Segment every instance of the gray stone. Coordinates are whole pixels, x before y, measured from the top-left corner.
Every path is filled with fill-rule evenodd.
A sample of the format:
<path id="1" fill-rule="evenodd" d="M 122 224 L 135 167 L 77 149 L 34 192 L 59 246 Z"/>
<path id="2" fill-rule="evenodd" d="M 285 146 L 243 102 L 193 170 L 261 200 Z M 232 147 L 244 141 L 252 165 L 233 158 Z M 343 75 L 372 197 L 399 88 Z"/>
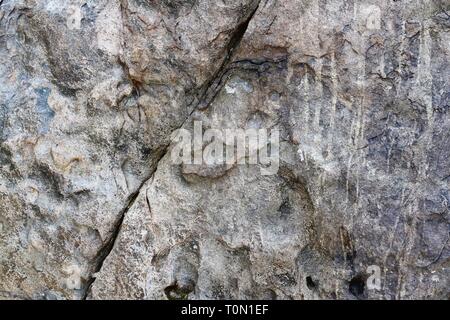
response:
<path id="1" fill-rule="evenodd" d="M 445 299 L 449 299 L 450 257 L 449 231 L 450 134 L 450 7 L 447 1 L 235 0 L 231 1 L 53 0 L 0 0 L 0 281 L 0 299 Z M 173 132 L 181 128 L 193 133 L 193 121 L 202 121 L 206 129 L 278 129 L 280 133 L 280 168 L 275 175 L 261 175 L 263 165 L 175 165 L 171 158 Z M 371 288 L 372 270 L 379 270 L 381 287 Z"/>

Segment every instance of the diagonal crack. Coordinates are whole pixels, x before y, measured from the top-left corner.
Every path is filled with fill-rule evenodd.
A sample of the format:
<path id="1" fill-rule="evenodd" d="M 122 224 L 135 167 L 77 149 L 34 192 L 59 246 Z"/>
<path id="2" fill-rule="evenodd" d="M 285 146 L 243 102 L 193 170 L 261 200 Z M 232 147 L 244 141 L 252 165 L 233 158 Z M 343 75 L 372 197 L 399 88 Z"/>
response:
<path id="1" fill-rule="evenodd" d="M 173 132 L 183 127 L 197 109 L 207 107 L 213 100 L 220 88 L 220 84 L 223 76 L 226 72 L 227 67 L 230 63 L 236 50 L 239 46 L 243 37 L 246 32 L 250 22 L 254 16 L 259 7 L 261 0 L 254 1 L 253 9 L 245 20 L 236 27 L 226 47 L 225 54 L 225 58 L 220 66 L 211 78 L 199 91 L 195 100 L 187 106 L 191 109 L 180 126 L 176 128 Z M 145 184 L 153 177 L 158 168 L 160 162 L 169 150 L 170 142 L 161 148 L 154 168 L 147 178 L 144 179 L 137 190 L 128 197 L 124 208 L 120 211 L 118 220 L 115 224 L 110 238 L 99 251 L 95 259 L 95 268 L 88 281 L 82 300 L 86 300 L 96 279 L 93 274 L 100 272 L 105 261 L 112 251 L 120 233 L 126 214 L 133 205 Z M 123 5 L 121 0 L 121 7 Z"/>

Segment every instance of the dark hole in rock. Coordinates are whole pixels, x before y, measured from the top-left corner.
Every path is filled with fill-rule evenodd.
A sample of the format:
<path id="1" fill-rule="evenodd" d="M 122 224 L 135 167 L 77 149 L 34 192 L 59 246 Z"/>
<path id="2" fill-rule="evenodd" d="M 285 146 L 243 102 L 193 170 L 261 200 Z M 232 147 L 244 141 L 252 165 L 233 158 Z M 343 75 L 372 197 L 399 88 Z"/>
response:
<path id="1" fill-rule="evenodd" d="M 291 214 L 292 209 L 288 199 L 281 204 L 278 210 L 278 212 L 280 212 L 282 216 L 287 216 Z"/>
<path id="2" fill-rule="evenodd" d="M 361 275 L 357 275 L 350 280 L 349 286 L 349 290 L 351 294 L 358 298 L 362 297 L 364 295 L 365 287 L 365 280 Z"/>
<path id="3" fill-rule="evenodd" d="M 168 299 L 171 300 L 187 300 L 189 293 L 193 291 L 193 287 L 181 287 L 176 283 L 174 284 L 169 286 L 164 289 L 165 294 Z"/>
<path id="4" fill-rule="evenodd" d="M 314 290 L 317 286 L 315 282 L 314 281 L 311 276 L 307 276 L 306 278 L 306 282 L 307 286 L 310 290 Z"/>

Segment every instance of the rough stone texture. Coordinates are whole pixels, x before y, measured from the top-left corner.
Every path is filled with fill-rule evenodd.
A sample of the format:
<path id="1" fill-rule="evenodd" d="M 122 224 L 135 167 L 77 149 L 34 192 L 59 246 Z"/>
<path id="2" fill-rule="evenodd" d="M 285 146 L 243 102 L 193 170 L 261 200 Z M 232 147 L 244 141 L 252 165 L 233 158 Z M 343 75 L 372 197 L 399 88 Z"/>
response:
<path id="1" fill-rule="evenodd" d="M 162 0 L 0 0 L 0 298 L 9 299 L 365 299 L 449 298 L 450 256 L 449 226 L 450 192 L 450 6 L 447 0 L 358 1 L 328 0 Z M 279 174 L 262 176 L 258 165 L 225 167 L 183 166 L 171 164 L 171 133 L 182 127 L 192 131 L 193 120 L 201 120 L 209 128 L 276 128 L 281 131 Z M 365 284 L 367 266 L 381 267 L 381 290 L 369 290 Z"/>

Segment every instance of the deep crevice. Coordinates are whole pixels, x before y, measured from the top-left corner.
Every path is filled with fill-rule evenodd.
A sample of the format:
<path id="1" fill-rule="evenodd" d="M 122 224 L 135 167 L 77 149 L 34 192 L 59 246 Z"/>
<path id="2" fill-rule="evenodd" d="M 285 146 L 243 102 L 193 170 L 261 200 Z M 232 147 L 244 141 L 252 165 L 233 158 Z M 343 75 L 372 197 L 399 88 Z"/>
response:
<path id="1" fill-rule="evenodd" d="M 112 234 L 110 238 L 103 246 L 99 251 L 95 260 L 95 268 L 93 274 L 97 273 L 101 270 L 105 260 L 110 254 L 117 240 L 121 230 L 125 216 L 126 212 L 132 207 L 139 194 L 142 186 L 136 191 L 128 197 L 127 204 L 125 208 L 121 210 L 118 221 L 114 225 Z M 87 285 L 86 290 L 83 296 L 83 300 L 86 300 L 90 292 L 91 287 L 95 281 L 95 277 L 91 276 Z M 146 180 L 143 184 L 145 184 Z"/>
<path id="2" fill-rule="evenodd" d="M 191 110 L 188 115 L 180 126 L 173 131 L 175 131 L 183 127 L 185 124 L 191 117 L 194 111 L 198 109 L 202 102 L 208 101 L 207 106 L 213 100 L 217 92 L 217 87 L 220 85 L 222 76 L 225 72 L 226 68 L 229 64 L 237 47 L 239 46 L 251 20 L 254 16 L 260 4 L 261 0 L 259 0 L 246 20 L 237 26 L 230 39 L 226 47 L 226 56 L 221 65 L 208 82 L 200 90 L 197 100 L 190 104 L 189 108 L 192 104 L 196 104 Z M 119 215 L 119 218 L 114 227 L 110 238 L 99 251 L 95 260 L 96 262 L 96 266 L 88 282 L 82 299 L 86 300 L 90 294 L 92 286 L 96 279 L 93 274 L 98 273 L 102 269 L 104 262 L 111 253 L 119 236 L 126 214 L 133 205 L 145 184 L 151 179 L 158 168 L 160 162 L 169 149 L 170 143 L 163 147 L 163 153 L 158 158 L 154 169 L 147 179 L 144 180 L 136 191 L 128 197 L 127 204 L 121 211 Z M 210 91 L 214 93 L 209 100 L 207 98 Z M 119 61 L 122 67 L 126 67 L 122 61 Z M 121 6 L 121 11 L 124 9 Z"/>
<path id="3" fill-rule="evenodd" d="M 222 80 L 227 71 L 227 68 L 231 61 L 236 49 L 238 48 L 248 28 L 250 22 L 254 16 L 259 7 L 261 0 L 259 0 L 253 9 L 250 13 L 246 20 L 239 24 L 231 36 L 229 41 L 226 47 L 226 55 L 221 65 L 214 74 L 201 91 L 197 106 L 194 110 L 197 108 L 202 109 L 206 109 L 214 99 L 219 91 L 221 86 Z"/>

